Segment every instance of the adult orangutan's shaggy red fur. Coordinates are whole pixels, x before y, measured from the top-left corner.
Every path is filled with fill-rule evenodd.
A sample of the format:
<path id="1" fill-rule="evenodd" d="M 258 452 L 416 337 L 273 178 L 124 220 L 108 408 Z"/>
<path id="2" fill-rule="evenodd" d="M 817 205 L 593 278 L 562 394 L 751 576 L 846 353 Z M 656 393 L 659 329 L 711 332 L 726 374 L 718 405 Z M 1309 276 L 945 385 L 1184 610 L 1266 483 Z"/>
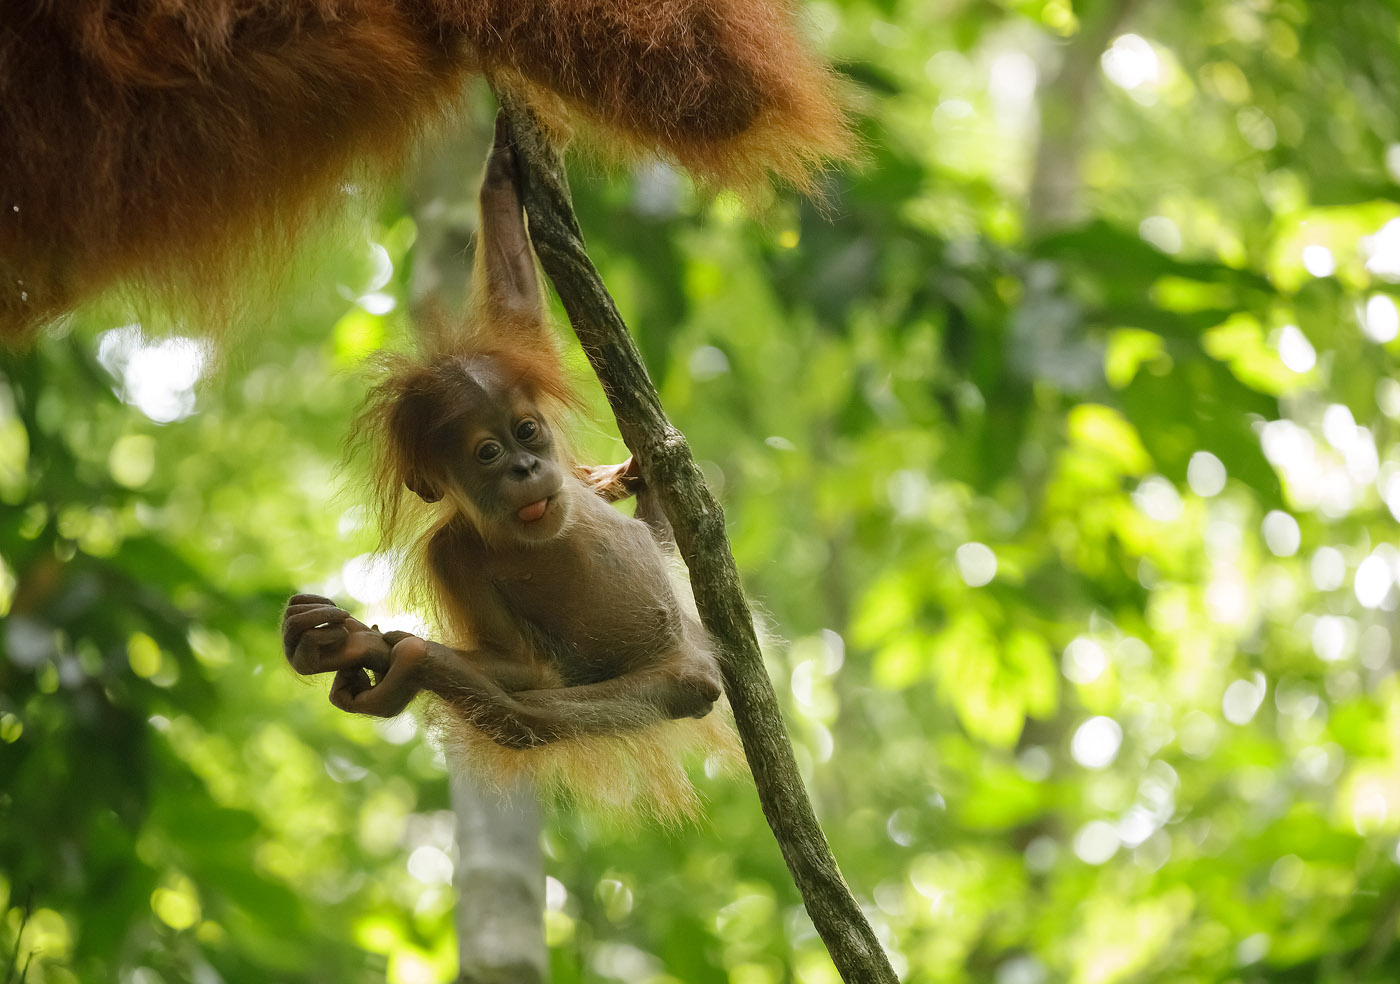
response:
<path id="1" fill-rule="evenodd" d="M 299 232 L 350 179 L 382 178 L 398 169 L 415 136 L 445 120 L 468 73 L 483 72 L 525 97 L 552 127 L 581 122 L 605 129 L 611 140 L 635 152 L 659 152 L 710 182 L 751 190 L 772 174 L 805 188 L 818 161 L 850 148 L 828 72 L 805 52 L 795 34 L 787 0 L 7 0 L 0 4 L 0 337 L 18 338 L 113 284 L 135 284 L 174 296 L 218 298 L 231 290 L 230 272 L 285 257 Z"/>

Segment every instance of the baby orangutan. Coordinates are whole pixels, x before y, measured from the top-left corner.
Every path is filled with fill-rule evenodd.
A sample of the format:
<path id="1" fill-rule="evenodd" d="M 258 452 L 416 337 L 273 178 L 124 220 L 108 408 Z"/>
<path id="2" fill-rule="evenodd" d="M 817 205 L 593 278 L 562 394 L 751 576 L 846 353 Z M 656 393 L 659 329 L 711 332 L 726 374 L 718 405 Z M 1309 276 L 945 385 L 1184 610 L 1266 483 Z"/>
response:
<path id="1" fill-rule="evenodd" d="M 444 729 L 498 774 L 569 756 L 597 772 L 602 747 L 621 748 L 632 759 L 660 723 L 707 716 L 721 694 L 721 676 L 706 633 L 678 601 L 660 545 L 669 531 L 644 488 L 637 494 L 639 519 L 626 517 L 607 503 L 638 483 L 629 466 L 587 469 L 571 464 L 560 430 L 561 412 L 574 400 L 547 325 L 516 183 L 516 162 L 503 116 L 481 190 L 481 227 L 475 275 L 477 310 L 463 337 L 426 361 L 401 361 L 371 395 L 365 417 L 379 451 L 378 486 L 381 520 L 390 536 L 401 526 L 406 489 L 438 510 L 419 551 L 428 595 L 451 645 L 366 626 L 324 597 L 297 594 L 289 603 L 283 622 L 284 651 L 298 674 L 336 673 L 329 699 L 343 710 L 381 716 L 397 715 L 423 690 L 437 695 L 449 711 Z M 635 798 L 637 789 L 591 789 L 586 795 L 607 800 Z M 655 782 L 654 768 L 629 766 L 630 784 Z M 547 754 L 558 746 L 574 746 L 574 753 Z"/>

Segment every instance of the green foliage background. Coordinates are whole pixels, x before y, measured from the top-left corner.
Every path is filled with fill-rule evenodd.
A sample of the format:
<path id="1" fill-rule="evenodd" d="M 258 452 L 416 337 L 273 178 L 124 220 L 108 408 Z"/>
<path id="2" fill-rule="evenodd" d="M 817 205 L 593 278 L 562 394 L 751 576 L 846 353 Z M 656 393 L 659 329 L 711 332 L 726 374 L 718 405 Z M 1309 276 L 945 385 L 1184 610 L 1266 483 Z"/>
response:
<path id="1" fill-rule="evenodd" d="M 574 179 L 593 255 L 635 331 L 668 407 L 722 496 L 738 561 L 768 629 L 767 655 L 810 788 L 846 876 L 909 982 L 1390 981 L 1400 976 L 1400 708 L 1395 670 L 1400 450 L 1396 285 L 1400 276 L 1400 11 L 1389 1 L 843 0 L 810 6 L 814 31 L 856 86 L 868 166 L 830 176 L 827 214 L 785 197 L 756 223 L 730 198 L 701 195 L 664 168 Z M 39 982 L 428 982 L 452 978 L 450 819 L 441 757 L 406 721 L 386 726 L 342 715 L 282 665 L 275 625 L 290 590 L 318 586 L 344 598 L 374 540 L 338 446 L 364 384 L 354 367 L 377 346 L 402 343 L 415 225 L 395 198 L 360 233 L 310 253 L 318 272 L 275 319 L 188 392 L 172 372 L 192 350 L 112 332 L 126 320 L 104 311 L 0 364 L 0 979 Z M 549 932 L 555 981 L 826 983 L 836 979 L 746 785 L 708 781 L 709 819 L 687 830 L 623 829 L 560 812 L 548 822 Z M 585 442 L 599 459 L 623 453 L 602 425 Z M 157 396 L 141 389 L 141 359 L 156 359 Z"/>

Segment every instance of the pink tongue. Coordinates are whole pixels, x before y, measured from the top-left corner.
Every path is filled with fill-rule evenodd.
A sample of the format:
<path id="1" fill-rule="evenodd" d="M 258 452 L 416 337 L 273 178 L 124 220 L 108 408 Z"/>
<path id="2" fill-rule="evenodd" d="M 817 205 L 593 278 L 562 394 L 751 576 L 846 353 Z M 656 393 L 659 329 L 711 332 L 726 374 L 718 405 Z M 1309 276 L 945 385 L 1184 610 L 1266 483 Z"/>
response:
<path id="1" fill-rule="evenodd" d="M 540 519 L 544 514 L 547 508 L 548 502 L 546 499 L 528 505 L 518 510 L 517 516 L 521 520 L 528 523 Z"/>

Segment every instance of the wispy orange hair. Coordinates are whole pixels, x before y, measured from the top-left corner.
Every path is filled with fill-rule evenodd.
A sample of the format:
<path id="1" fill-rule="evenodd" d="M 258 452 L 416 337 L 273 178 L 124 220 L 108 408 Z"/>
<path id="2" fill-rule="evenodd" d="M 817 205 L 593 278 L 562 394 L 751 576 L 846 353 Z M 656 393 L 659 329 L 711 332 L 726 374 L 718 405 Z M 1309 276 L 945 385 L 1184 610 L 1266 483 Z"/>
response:
<path id="1" fill-rule="evenodd" d="M 459 434 L 470 405 L 464 396 L 466 376 L 477 366 L 488 364 L 539 404 L 563 442 L 567 416 L 584 406 L 560 357 L 553 335 L 542 317 L 497 314 L 490 319 L 478 314 L 456 328 L 441 328 L 430 335 L 435 343 L 419 357 L 384 352 L 375 359 L 379 376 L 365 400 L 350 439 L 352 446 L 366 446 L 372 458 L 370 478 L 383 546 L 392 546 L 418 534 L 404 504 L 430 488 L 441 495 L 448 485 L 443 459 L 458 450 L 443 445 Z"/>

